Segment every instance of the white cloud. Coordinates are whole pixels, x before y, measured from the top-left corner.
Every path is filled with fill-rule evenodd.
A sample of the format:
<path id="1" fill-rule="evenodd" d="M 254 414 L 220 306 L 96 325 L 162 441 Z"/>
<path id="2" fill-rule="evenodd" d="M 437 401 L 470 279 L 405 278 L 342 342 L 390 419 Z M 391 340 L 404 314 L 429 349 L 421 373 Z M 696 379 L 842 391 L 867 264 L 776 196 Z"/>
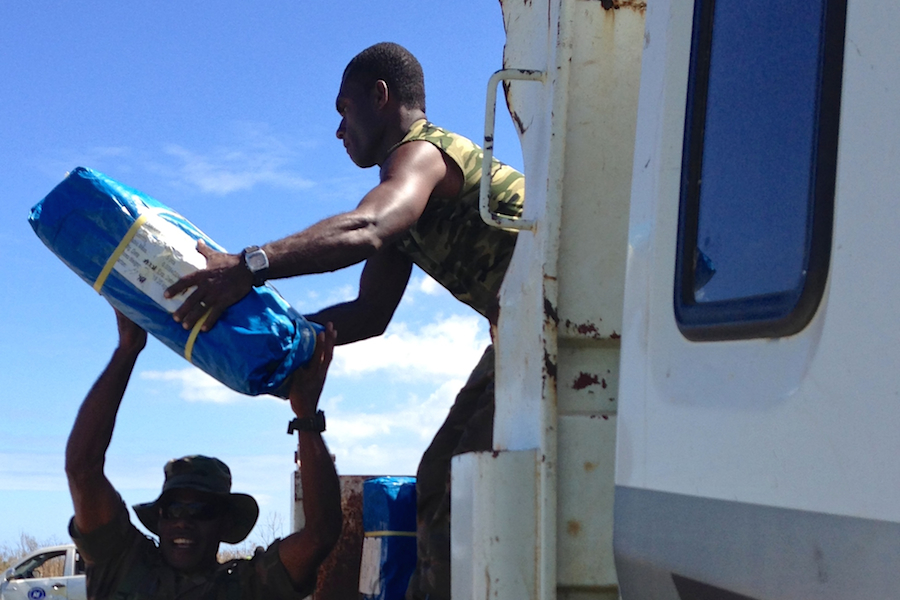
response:
<path id="1" fill-rule="evenodd" d="M 265 124 L 245 123 L 234 123 L 227 128 L 228 144 L 198 150 L 179 143 L 172 143 L 162 147 L 165 157 L 159 158 L 156 150 L 123 146 L 99 146 L 83 149 L 61 151 L 59 159 L 52 161 L 44 171 L 60 179 L 75 166 L 115 170 L 115 176 L 120 178 L 129 173 L 147 170 L 163 174 L 167 180 L 174 180 L 205 193 L 220 195 L 249 190 L 260 184 L 287 190 L 300 190 L 314 187 L 316 183 L 300 174 L 295 167 L 300 161 L 300 150 L 311 144 L 270 133 Z"/>
<path id="2" fill-rule="evenodd" d="M 142 379 L 157 381 L 170 382 L 180 386 L 179 398 L 189 401 L 199 401 L 219 403 L 231 403 L 249 398 L 232 390 L 204 372 L 194 367 L 185 367 L 187 368 L 165 371 L 143 371 L 138 375 Z"/>
<path id="3" fill-rule="evenodd" d="M 227 461 L 233 477 L 233 491 L 252 494 L 261 505 L 265 506 L 271 503 L 273 496 L 286 496 L 291 486 L 294 464 L 292 455 L 276 454 L 270 455 L 258 455 L 230 456 Z"/>
<path id="4" fill-rule="evenodd" d="M 322 407 L 328 414 L 328 433 L 343 444 L 357 444 L 369 439 L 376 439 L 388 436 L 395 436 L 399 431 L 413 436 L 420 440 L 428 440 L 443 421 L 456 394 L 464 383 L 464 379 L 453 379 L 444 382 L 424 401 L 412 395 L 404 405 L 385 407 L 384 411 L 373 412 L 349 411 L 342 408 L 340 398 L 330 398 L 322 401 Z"/>
<path id="5" fill-rule="evenodd" d="M 313 182 L 292 171 L 290 165 L 295 159 L 297 154 L 290 144 L 266 132 L 264 127 L 244 123 L 233 135 L 234 145 L 218 147 L 206 152 L 197 152 L 172 143 L 163 150 L 181 164 L 176 168 L 184 182 L 206 193 L 223 195 L 238 191 L 248 190 L 260 184 L 286 189 L 304 189 L 314 186 Z"/>
<path id="6" fill-rule="evenodd" d="M 374 443 L 370 445 L 361 445 L 336 448 L 332 449 L 336 457 L 336 465 L 340 474 L 352 475 L 405 476 L 415 476 L 419 460 L 427 444 L 417 447 L 403 447 L 387 446 Z"/>
<path id="7" fill-rule="evenodd" d="M 435 433 L 443 422 L 456 395 L 464 383 L 463 379 L 452 379 L 445 382 L 424 401 L 412 395 L 404 405 L 386 407 L 384 411 L 374 412 L 346 411 L 341 406 L 341 398 L 332 398 L 323 402 L 322 406 L 328 416 L 327 438 L 331 451 L 336 455 L 341 473 L 356 474 L 414 474 L 419 459 Z"/>
<path id="8" fill-rule="evenodd" d="M 285 159 L 275 155 L 259 154 L 254 155 L 244 152 L 219 149 L 208 155 L 197 154 L 179 146 L 173 145 L 166 148 L 166 153 L 182 161 L 179 169 L 182 180 L 203 192 L 223 195 L 238 191 L 246 191 L 259 184 L 266 184 L 276 187 L 288 189 L 304 189 L 314 186 L 313 182 L 298 175 L 292 174 L 284 169 Z"/>
<path id="9" fill-rule="evenodd" d="M 480 316 L 453 316 L 431 323 L 413 331 L 404 323 L 393 325 L 384 336 L 338 347 L 328 376 L 333 380 L 343 377 L 357 377 L 381 371 L 395 381 L 421 381 L 436 378 L 465 378 L 477 362 L 489 342 L 488 334 Z M 253 399 L 230 389 L 194 366 L 166 371 L 143 371 L 138 374 L 141 379 L 171 383 L 179 388 L 178 398 L 191 402 L 231 403 Z M 259 396 L 270 400 L 277 401 L 273 396 Z"/>
<path id="10" fill-rule="evenodd" d="M 408 285 L 402 300 L 402 305 L 409 306 L 417 305 L 421 306 L 435 302 L 450 302 L 454 305 L 458 305 L 458 301 L 440 284 L 430 276 L 416 269 Z"/>
<path id="11" fill-rule="evenodd" d="M 477 362 L 489 342 L 489 335 L 482 318 L 476 315 L 468 316 L 451 315 L 445 319 L 428 324 L 413 332 L 405 323 L 393 324 L 383 336 L 336 348 L 332 374 L 339 376 L 356 376 L 382 370 L 388 370 L 392 377 L 403 380 L 429 378 L 436 376 L 460 377 L 467 375 Z"/>
<path id="12" fill-rule="evenodd" d="M 326 288 L 324 295 L 321 291 L 311 289 L 306 292 L 305 297 L 302 297 L 292 303 L 295 308 L 304 312 L 315 310 L 341 303 L 348 302 L 356 299 L 358 292 L 358 287 L 354 285 L 347 284 L 339 286 Z"/>
<path id="13" fill-rule="evenodd" d="M 412 283 L 413 289 L 426 295 L 431 296 L 437 296 L 444 292 L 444 288 L 435 280 L 431 277 L 423 274 L 421 277 L 415 279 Z"/>

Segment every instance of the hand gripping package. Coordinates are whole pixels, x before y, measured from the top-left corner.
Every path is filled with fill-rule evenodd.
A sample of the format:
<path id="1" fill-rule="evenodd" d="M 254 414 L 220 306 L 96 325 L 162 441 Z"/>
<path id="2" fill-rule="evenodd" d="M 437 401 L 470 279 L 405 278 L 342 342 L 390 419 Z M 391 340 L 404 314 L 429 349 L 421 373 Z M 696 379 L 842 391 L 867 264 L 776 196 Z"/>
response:
<path id="1" fill-rule="evenodd" d="M 174 321 L 171 315 L 182 303 L 188 292 L 171 300 L 163 297 L 164 290 L 180 278 L 205 266 L 206 260 L 195 248 L 199 238 L 218 251 L 225 251 L 187 220 L 168 207 L 95 171 L 78 167 L 31 210 L 29 222 L 40 239 L 66 264 L 118 309 L 170 348 L 207 373 L 234 390 L 249 395 L 270 394 L 286 398 L 289 378 L 295 369 L 307 363 L 314 350 L 316 334 L 320 327 L 309 322 L 298 313 L 270 286 L 255 287 L 240 301 L 228 309 L 209 332 L 200 332 L 201 321 L 190 332 Z"/>

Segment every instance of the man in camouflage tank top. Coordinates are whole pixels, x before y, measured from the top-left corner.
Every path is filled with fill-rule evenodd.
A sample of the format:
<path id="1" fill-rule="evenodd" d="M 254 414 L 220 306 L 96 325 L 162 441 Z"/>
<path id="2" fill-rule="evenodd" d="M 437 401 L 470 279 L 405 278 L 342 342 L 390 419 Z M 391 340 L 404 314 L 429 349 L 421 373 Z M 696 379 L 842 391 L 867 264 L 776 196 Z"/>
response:
<path id="1" fill-rule="evenodd" d="M 200 244 L 199 249 L 209 259 L 207 268 L 185 277 L 167 290 L 171 297 L 195 285 L 196 289 L 173 316 L 189 329 L 207 312 L 204 330 L 211 328 L 224 310 L 267 279 L 332 271 L 365 261 L 357 298 L 307 316 L 316 323 L 333 322 L 341 345 L 383 334 L 409 282 L 412 266 L 416 264 L 458 298 L 494 323 L 499 290 L 515 246 L 516 233 L 487 226 L 479 215 L 478 201 L 482 159 L 482 149 L 467 139 L 429 123 L 425 115 L 424 75 L 416 58 L 398 44 L 381 43 L 362 51 L 346 66 L 335 106 L 342 119 L 336 133 L 353 162 L 363 168 L 380 166 L 380 183 L 366 194 L 356 209 L 324 220 L 296 234 L 260 247 L 250 246 L 240 255 L 218 253 Z M 494 405 L 494 348 L 489 347 L 457 398 L 447 418 L 422 459 L 417 475 L 418 564 L 407 595 L 408 599 L 450 597 L 449 554 L 449 474 L 451 457 L 462 452 L 491 449 Z M 524 179 L 522 174 L 495 159 L 491 165 L 491 211 L 512 218 L 520 218 L 524 199 Z"/>

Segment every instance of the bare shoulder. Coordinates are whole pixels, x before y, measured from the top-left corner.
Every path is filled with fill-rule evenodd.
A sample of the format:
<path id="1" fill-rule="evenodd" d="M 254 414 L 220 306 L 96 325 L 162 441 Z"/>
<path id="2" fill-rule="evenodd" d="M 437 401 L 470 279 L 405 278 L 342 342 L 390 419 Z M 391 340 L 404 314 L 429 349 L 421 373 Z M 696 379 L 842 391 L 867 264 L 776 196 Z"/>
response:
<path id="1" fill-rule="evenodd" d="M 455 196 L 462 187 L 462 172 L 453 160 L 430 142 L 422 140 L 416 140 L 404 143 L 393 150 L 381 168 L 381 180 L 386 181 L 395 178 L 415 178 L 431 186 L 435 193 L 441 196 Z"/>
<path id="2" fill-rule="evenodd" d="M 382 178 L 386 174 L 395 174 L 409 170 L 418 171 L 424 167 L 438 169 L 443 165 L 443 153 L 431 143 L 423 140 L 416 140 L 403 143 L 393 149 L 381 167 Z"/>

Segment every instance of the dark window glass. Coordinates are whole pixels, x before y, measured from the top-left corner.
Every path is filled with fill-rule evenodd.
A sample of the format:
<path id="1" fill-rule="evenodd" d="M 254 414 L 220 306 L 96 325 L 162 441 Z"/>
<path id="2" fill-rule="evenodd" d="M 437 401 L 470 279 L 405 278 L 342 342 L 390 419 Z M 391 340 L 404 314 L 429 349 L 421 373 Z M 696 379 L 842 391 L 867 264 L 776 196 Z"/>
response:
<path id="1" fill-rule="evenodd" d="M 830 247 L 844 29 L 845 0 L 797 0 L 773 5 L 735 0 L 697 0 L 686 120 L 675 306 L 680 328 L 690 339 L 723 339 L 794 334 L 813 316 L 824 287 Z"/>

